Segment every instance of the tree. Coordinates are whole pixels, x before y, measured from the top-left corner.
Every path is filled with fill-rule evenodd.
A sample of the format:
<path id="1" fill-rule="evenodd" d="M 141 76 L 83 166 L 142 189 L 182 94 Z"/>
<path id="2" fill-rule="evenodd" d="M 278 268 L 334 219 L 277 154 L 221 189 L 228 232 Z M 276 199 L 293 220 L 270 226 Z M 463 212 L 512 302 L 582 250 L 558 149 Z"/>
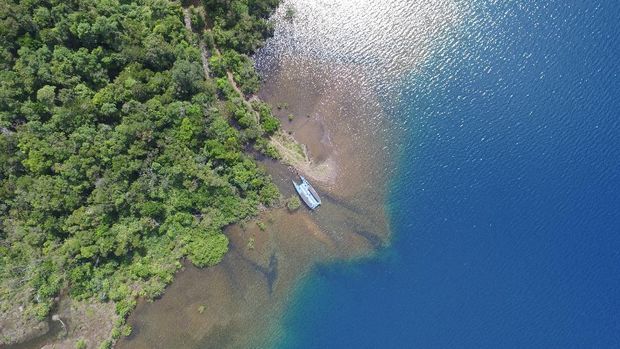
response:
<path id="1" fill-rule="evenodd" d="M 45 85 L 37 91 L 36 97 L 38 101 L 44 105 L 48 108 L 50 108 L 54 105 L 55 97 L 55 86 Z"/>
<path id="2" fill-rule="evenodd" d="M 0 304 L 3 310 L 22 305 L 25 311 L 0 311 L 0 324 L 8 313 L 17 313 L 24 317 L 46 319 L 61 288 L 67 287 L 71 298 L 115 303 L 117 318 L 111 339 L 131 332 L 124 319 L 136 305 L 136 297 L 152 298 L 160 295 L 181 266 L 180 259 L 186 257 L 200 267 L 217 264 L 228 250 L 228 239 L 222 233 L 223 227 L 257 214 L 259 205 L 276 204 L 280 194 L 268 175 L 243 151 L 253 147 L 267 153 L 271 151 L 266 137 L 280 125 L 266 104 L 258 104 L 259 118 L 229 82 L 225 71 L 230 70 L 244 93 L 254 93 L 259 79 L 248 56 L 243 54 L 262 43 L 264 19 L 272 7 L 263 1 L 210 1 L 220 34 L 228 41 L 217 80 L 204 75 L 199 49 L 191 44 L 196 38 L 182 24 L 180 3 L 168 1 L 122 2 L 114 1 L 63 2 L 11 1 L 0 4 L 0 174 Z"/>
<path id="3" fill-rule="evenodd" d="M 191 62 L 187 60 L 177 60 L 174 64 L 171 70 L 171 73 L 174 91 L 177 97 L 184 100 L 188 100 L 193 95 L 201 91 L 202 87 L 203 77 L 202 67 L 196 62 Z"/>
<path id="4" fill-rule="evenodd" d="M 228 239 L 224 234 L 217 234 L 209 235 L 204 237 L 200 236 L 197 236 L 190 241 L 187 246 L 188 256 L 195 265 L 202 267 L 214 265 L 220 262 L 224 255 L 228 250 Z"/>
<path id="5" fill-rule="evenodd" d="M 289 211 L 295 211 L 301 207 L 301 202 L 298 197 L 297 195 L 292 195 L 287 202 L 287 207 Z"/>

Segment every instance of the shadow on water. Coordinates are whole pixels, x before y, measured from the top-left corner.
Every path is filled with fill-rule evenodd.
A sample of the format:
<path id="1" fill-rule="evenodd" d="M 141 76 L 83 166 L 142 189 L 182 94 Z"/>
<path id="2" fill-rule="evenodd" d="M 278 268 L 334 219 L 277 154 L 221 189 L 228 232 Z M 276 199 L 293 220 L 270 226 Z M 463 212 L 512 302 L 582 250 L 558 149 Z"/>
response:
<path id="1" fill-rule="evenodd" d="M 243 253 L 240 253 L 236 247 L 232 247 L 228 253 L 236 253 L 239 257 L 242 260 L 251 266 L 255 271 L 263 276 L 268 287 L 270 295 L 273 291 L 273 285 L 276 280 L 278 276 L 277 272 L 277 268 L 278 260 L 274 252 L 269 259 L 269 263 L 267 267 L 263 266 L 248 258 L 243 255 Z M 234 272 L 228 268 L 227 273 L 234 276 Z"/>

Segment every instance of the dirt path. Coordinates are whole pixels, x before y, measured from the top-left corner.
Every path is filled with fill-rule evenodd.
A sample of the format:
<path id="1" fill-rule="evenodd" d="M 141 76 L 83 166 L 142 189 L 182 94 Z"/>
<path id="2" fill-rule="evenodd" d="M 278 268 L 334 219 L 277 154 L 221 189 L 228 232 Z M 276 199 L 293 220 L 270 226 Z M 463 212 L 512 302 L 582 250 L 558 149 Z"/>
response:
<path id="1" fill-rule="evenodd" d="M 210 56 L 210 54 L 202 37 L 199 41 L 199 46 L 201 53 L 201 57 L 204 75 L 205 75 L 205 78 L 209 78 L 210 74 L 210 70 L 208 61 Z M 189 32 L 193 32 L 189 10 L 189 9 L 183 7 L 184 23 L 186 28 Z"/>
<path id="2" fill-rule="evenodd" d="M 291 136 L 287 135 L 283 132 L 278 132 L 269 138 L 270 142 L 279 152 L 284 162 L 293 167 L 299 172 L 303 173 L 312 179 L 326 183 L 332 183 L 335 178 L 335 166 L 329 161 L 325 161 L 319 164 L 315 164 L 308 155 L 305 146 L 301 144 Z M 251 102 L 259 100 L 257 96 L 246 97 L 235 80 L 232 72 L 227 69 L 226 74 L 228 82 L 241 99 L 246 108 L 252 113 L 257 123 L 260 123 L 260 115 L 254 108 Z M 203 69 L 206 78 L 210 77 L 209 59 L 211 55 L 203 39 L 201 37 L 199 44 Z M 189 32 L 193 32 L 189 8 L 183 8 L 184 22 L 186 28 Z M 212 53 L 219 57 L 221 53 L 217 47 L 213 47 Z M 210 32 L 210 28 L 205 28 L 205 32 Z"/>
<path id="3" fill-rule="evenodd" d="M 259 121 L 259 114 L 255 111 L 250 102 L 245 96 L 234 79 L 232 72 L 226 71 L 227 77 L 230 84 L 234 90 L 239 96 L 248 109 L 254 114 L 257 121 Z M 203 39 L 200 39 L 199 44 L 201 52 L 201 57 L 205 78 L 208 78 L 210 76 L 209 59 L 211 54 L 207 48 L 205 43 Z M 185 26 L 188 31 L 193 32 L 190 13 L 188 8 L 183 8 L 184 22 Z M 215 46 L 213 50 L 215 55 L 222 56 L 218 48 Z M 206 28 L 204 29 L 208 32 L 210 32 L 210 29 Z M 251 99 L 254 98 L 257 98 L 253 96 Z"/>
<path id="4" fill-rule="evenodd" d="M 184 23 L 187 30 L 191 32 L 192 32 L 191 21 L 189 11 L 187 8 L 183 8 L 184 19 Z"/>

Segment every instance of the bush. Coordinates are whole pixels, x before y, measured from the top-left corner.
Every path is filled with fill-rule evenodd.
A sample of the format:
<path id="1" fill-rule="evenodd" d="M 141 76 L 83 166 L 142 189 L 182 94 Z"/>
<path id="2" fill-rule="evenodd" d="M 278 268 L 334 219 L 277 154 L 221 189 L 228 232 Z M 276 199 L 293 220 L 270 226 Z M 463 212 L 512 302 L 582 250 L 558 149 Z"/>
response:
<path id="1" fill-rule="evenodd" d="M 202 32 L 205 26 L 204 13 L 204 11 L 202 7 L 197 8 L 193 6 L 190 6 L 189 11 L 190 9 L 190 17 L 192 28 L 194 31 L 198 32 Z"/>
<path id="2" fill-rule="evenodd" d="M 128 300 L 129 299 L 123 299 L 116 304 L 116 311 L 118 315 L 122 318 L 124 318 L 128 315 L 130 311 L 134 309 L 136 305 L 136 301 L 132 299 Z"/>
<path id="3" fill-rule="evenodd" d="M 290 212 L 298 210 L 301 206 L 301 202 L 297 195 L 292 195 L 287 202 L 287 207 Z"/>
<path id="4" fill-rule="evenodd" d="M 121 332 L 124 337 L 128 337 L 131 333 L 132 331 L 132 327 L 130 325 L 126 324 L 121 328 Z"/>
<path id="5" fill-rule="evenodd" d="M 284 17 L 286 20 L 291 21 L 294 19 L 296 12 L 295 8 L 291 5 L 287 5 Z"/>
<path id="6" fill-rule="evenodd" d="M 191 260 L 193 264 L 199 267 L 211 266 L 220 262 L 224 255 L 228 250 L 228 245 L 229 241 L 227 237 L 221 233 L 217 233 L 204 237 L 196 237 L 191 240 L 187 246 L 187 251 L 189 259 Z"/>
<path id="7" fill-rule="evenodd" d="M 266 227 L 264 223 L 259 221 L 258 223 L 257 221 L 257 225 L 258 227 L 261 231 L 265 231 L 266 229 Z"/>
<path id="8" fill-rule="evenodd" d="M 110 340 L 104 340 L 100 345 L 98 349 L 111 349 L 112 347 L 112 341 Z"/>
<path id="9" fill-rule="evenodd" d="M 87 344 L 85 340 L 81 338 L 76 342 L 75 347 L 77 349 L 85 349 L 87 348 Z"/>

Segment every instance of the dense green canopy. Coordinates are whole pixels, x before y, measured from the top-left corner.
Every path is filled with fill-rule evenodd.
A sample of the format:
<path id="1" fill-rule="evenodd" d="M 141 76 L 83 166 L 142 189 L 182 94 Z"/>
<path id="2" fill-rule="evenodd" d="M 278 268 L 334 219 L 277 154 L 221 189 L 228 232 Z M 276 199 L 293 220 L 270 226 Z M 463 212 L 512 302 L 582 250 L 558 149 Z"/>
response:
<path id="1" fill-rule="evenodd" d="M 115 0 L 8 0 L 0 3 L 0 300 L 3 306 L 17 302 L 25 303 L 27 314 L 44 318 L 48 313 L 54 296 L 65 286 L 76 299 L 92 298 L 117 301 L 117 312 L 124 317 L 132 307 L 136 295 L 153 297 L 161 293 L 185 255 L 199 267 L 219 263 L 229 244 L 222 227 L 257 213 L 259 205 L 270 205 L 280 197 L 275 186 L 244 150 L 253 148 L 270 153 L 264 136 L 275 131 L 279 125 L 266 105 L 257 101 L 258 121 L 225 79 L 225 70 L 233 71 L 234 78 L 246 94 L 257 92 L 258 78 L 247 55 L 259 46 L 272 29 L 265 19 L 278 1 L 205 1 L 209 16 L 204 23 L 213 25 L 214 41 L 225 54 L 213 60 L 217 81 L 204 78 L 197 35 L 185 30 L 181 4 L 164 0 L 119 1 Z"/>

